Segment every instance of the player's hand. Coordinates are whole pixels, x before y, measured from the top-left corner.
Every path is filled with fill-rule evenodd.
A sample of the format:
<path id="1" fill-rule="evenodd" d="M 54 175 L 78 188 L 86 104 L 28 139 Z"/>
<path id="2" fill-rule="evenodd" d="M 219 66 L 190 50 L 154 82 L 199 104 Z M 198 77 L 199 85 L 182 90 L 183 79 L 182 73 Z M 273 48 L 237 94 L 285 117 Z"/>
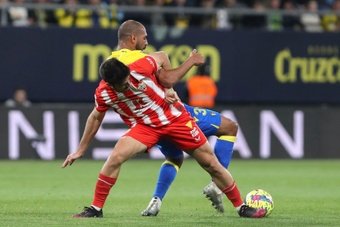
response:
<path id="1" fill-rule="evenodd" d="M 75 152 L 73 153 L 68 155 L 64 162 L 63 161 L 62 168 L 68 167 L 66 166 L 71 166 L 75 160 L 76 160 L 82 157 L 82 156 L 79 152 Z"/>
<path id="2" fill-rule="evenodd" d="M 172 89 L 168 89 L 165 94 L 165 101 L 170 104 L 173 104 L 180 100 L 178 94 L 177 96 L 177 92 L 175 91 L 171 88 Z"/>
<path id="3" fill-rule="evenodd" d="M 197 66 L 201 65 L 205 63 L 205 58 L 199 53 L 198 53 L 196 49 L 193 49 L 191 53 L 190 54 L 189 58 L 191 58 L 194 63 L 195 66 Z"/>

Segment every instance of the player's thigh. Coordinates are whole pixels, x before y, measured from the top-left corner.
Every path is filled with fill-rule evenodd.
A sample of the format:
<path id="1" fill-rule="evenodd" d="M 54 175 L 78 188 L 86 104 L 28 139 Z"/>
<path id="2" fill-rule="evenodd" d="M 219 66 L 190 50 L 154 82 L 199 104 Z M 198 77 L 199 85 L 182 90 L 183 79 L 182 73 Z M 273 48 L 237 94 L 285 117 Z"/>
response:
<path id="1" fill-rule="evenodd" d="M 238 124 L 234 121 L 226 117 L 222 116 L 221 119 L 221 123 L 219 128 L 216 133 L 217 136 L 228 135 L 232 136 L 236 136 L 238 129 Z"/>
<path id="2" fill-rule="evenodd" d="M 116 144 L 111 155 L 113 164 L 114 163 L 122 163 L 127 160 L 139 153 L 144 152 L 147 148 L 147 146 L 141 142 L 129 136 L 125 136 L 121 138 L 120 138 Z"/>

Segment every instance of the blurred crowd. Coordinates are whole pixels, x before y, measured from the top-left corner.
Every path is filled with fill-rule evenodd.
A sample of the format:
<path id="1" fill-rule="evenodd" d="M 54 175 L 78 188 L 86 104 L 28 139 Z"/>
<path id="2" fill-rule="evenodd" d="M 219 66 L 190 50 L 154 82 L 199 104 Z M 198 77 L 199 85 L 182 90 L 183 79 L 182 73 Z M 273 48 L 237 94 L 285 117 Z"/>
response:
<path id="1" fill-rule="evenodd" d="M 183 29 L 190 27 L 197 27 L 211 29 L 228 29 L 232 30 L 249 29 L 260 29 L 272 31 L 292 30 L 297 31 L 320 32 L 326 31 L 331 32 L 340 31 L 340 0 L 0 0 L 0 18 L 2 26 L 10 26 L 25 27 L 29 26 L 48 27 L 57 26 L 67 28 L 73 27 L 80 28 L 117 28 L 120 23 L 128 19 L 135 19 L 148 26 L 160 26 L 175 27 Z M 133 10 L 122 10 L 120 6 L 128 6 Z M 154 10 L 155 7 L 172 9 L 176 10 Z M 196 9 L 196 14 L 185 9 Z M 145 8 L 151 6 L 153 10 Z"/>

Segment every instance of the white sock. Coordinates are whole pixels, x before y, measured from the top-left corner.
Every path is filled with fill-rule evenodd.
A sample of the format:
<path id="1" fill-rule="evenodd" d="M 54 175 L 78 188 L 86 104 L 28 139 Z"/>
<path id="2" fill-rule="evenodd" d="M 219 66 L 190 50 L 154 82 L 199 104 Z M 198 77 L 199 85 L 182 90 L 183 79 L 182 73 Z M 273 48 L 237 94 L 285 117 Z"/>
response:
<path id="1" fill-rule="evenodd" d="M 93 205 L 90 206 L 92 207 L 98 211 L 100 211 L 102 209 Z"/>
<path id="2" fill-rule="evenodd" d="M 239 211 L 242 206 L 246 204 L 242 203 L 240 206 L 236 207 L 236 210 Z"/>

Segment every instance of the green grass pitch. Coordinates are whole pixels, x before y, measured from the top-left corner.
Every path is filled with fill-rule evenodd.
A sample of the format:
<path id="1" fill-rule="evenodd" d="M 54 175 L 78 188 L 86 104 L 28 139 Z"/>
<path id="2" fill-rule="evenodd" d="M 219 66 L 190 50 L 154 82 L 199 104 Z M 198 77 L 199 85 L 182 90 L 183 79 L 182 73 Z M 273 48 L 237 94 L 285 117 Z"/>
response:
<path id="1" fill-rule="evenodd" d="M 161 211 L 157 217 L 143 217 L 139 214 L 147 205 L 151 197 L 161 161 L 141 160 L 130 160 L 122 168 L 120 177 L 111 192 L 104 209 L 104 219 L 75 219 L 70 216 L 75 213 L 81 211 L 83 207 L 90 204 L 96 179 L 103 162 L 99 161 L 80 160 L 64 170 L 60 168 L 62 161 L 0 161 L 0 199 L 1 203 L 0 220 L 0 226 L 122 226 L 126 227 L 135 226 L 170 226 L 174 227 L 193 226 L 272 226 L 340 226 L 340 160 L 310 160 L 306 161 L 282 160 L 233 160 L 230 169 L 241 191 L 243 196 L 252 189 L 261 188 L 268 191 L 273 197 L 275 207 L 273 212 L 269 217 L 261 219 L 250 219 L 240 218 L 227 199 L 224 200 L 225 214 L 219 214 L 215 212 L 206 198 L 202 194 L 202 189 L 209 181 L 209 176 L 193 160 L 187 159 L 183 166 L 163 203 Z"/>

